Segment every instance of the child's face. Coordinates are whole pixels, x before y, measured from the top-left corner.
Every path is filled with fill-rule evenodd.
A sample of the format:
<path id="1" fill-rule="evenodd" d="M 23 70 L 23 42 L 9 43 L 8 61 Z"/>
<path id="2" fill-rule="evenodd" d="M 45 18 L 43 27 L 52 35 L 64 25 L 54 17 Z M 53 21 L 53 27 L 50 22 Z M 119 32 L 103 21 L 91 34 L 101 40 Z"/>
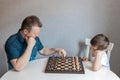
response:
<path id="1" fill-rule="evenodd" d="M 100 50 L 98 48 L 98 46 L 91 46 L 91 47 L 93 51 L 106 51 L 106 49 Z"/>
<path id="2" fill-rule="evenodd" d="M 94 56 L 98 54 L 97 53 L 101 52 L 100 53 L 102 52 L 100 51 L 106 51 L 106 49 L 104 50 L 98 50 L 98 46 L 91 46 L 92 53 Z"/>
<path id="3" fill-rule="evenodd" d="M 91 47 L 93 51 L 97 51 L 97 46 L 91 46 Z"/>
<path id="4" fill-rule="evenodd" d="M 96 52 L 100 50 L 97 50 L 97 46 L 91 46 L 91 50 L 93 55 L 94 55 L 94 56 L 98 53 Z"/>

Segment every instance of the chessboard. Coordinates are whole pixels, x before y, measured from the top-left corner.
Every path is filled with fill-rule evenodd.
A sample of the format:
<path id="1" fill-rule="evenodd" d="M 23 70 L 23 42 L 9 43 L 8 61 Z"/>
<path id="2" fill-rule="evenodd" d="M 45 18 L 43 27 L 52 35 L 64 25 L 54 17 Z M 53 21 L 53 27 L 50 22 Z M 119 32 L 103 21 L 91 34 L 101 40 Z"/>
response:
<path id="1" fill-rule="evenodd" d="M 45 71 L 45 73 L 69 73 L 80 74 L 84 74 L 85 73 L 84 68 L 82 63 L 82 59 L 79 57 L 64 57 L 66 58 L 58 57 L 49 57 L 47 65 Z"/>

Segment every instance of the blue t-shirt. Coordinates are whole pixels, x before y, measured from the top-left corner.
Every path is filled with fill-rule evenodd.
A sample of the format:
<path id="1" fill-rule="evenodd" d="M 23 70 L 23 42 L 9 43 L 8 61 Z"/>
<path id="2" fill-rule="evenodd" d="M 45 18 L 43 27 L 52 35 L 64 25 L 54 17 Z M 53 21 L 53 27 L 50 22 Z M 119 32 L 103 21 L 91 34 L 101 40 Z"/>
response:
<path id="1" fill-rule="evenodd" d="M 12 69 L 13 67 L 11 63 L 10 64 L 10 60 L 19 58 L 24 52 L 26 50 L 27 46 L 27 44 L 25 40 L 21 34 L 20 32 L 19 32 L 15 34 L 11 36 L 10 36 L 6 42 L 5 47 L 6 55 L 7 53 L 8 65 L 9 69 Z M 43 46 L 39 38 L 37 37 L 35 38 L 36 42 L 36 43 L 33 48 L 29 61 L 34 60 L 36 59 L 37 51 L 41 50 L 42 48 L 43 50 Z"/>

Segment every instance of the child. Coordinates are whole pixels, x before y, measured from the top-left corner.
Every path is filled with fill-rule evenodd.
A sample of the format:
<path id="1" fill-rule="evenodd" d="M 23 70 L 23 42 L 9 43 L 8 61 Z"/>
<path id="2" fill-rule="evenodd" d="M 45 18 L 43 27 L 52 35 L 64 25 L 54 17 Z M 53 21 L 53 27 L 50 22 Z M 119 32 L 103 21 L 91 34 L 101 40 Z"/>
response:
<path id="1" fill-rule="evenodd" d="M 89 57 L 91 58 L 89 58 L 91 62 L 93 62 L 92 66 L 92 70 L 95 71 L 99 70 L 102 66 L 104 66 L 108 68 L 110 68 L 109 63 L 108 56 L 107 58 L 106 50 L 109 44 L 109 39 L 103 34 L 99 34 L 97 35 L 91 39 L 90 44 L 91 44 L 90 53 Z M 83 57 L 83 61 L 86 60 L 88 59 L 85 57 Z"/>

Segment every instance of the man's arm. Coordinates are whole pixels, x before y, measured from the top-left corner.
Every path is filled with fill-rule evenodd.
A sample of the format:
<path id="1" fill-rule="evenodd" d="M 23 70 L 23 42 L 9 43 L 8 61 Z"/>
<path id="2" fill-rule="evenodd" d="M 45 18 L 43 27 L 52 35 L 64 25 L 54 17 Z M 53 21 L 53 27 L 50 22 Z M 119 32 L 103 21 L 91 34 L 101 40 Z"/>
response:
<path id="1" fill-rule="evenodd" d="M 16 71 L 20 71 L 25 67 L 28 62 L 31 55 L 32 50 L 35 44 L 35 39 L 33 38 L 29 38 L 27 42 L 28 45 L 22 56 L 17 59 L 13 59 L 10 61 Z"/>
<path id="2" fill-rule="evenodd" d="M 49 55 L 57 53 L 61 56 L 64 57 L 66 56 L 66 51 L 64 49 L 58 48 L 44 48 L 38 52 L 44 55 Z"/>

